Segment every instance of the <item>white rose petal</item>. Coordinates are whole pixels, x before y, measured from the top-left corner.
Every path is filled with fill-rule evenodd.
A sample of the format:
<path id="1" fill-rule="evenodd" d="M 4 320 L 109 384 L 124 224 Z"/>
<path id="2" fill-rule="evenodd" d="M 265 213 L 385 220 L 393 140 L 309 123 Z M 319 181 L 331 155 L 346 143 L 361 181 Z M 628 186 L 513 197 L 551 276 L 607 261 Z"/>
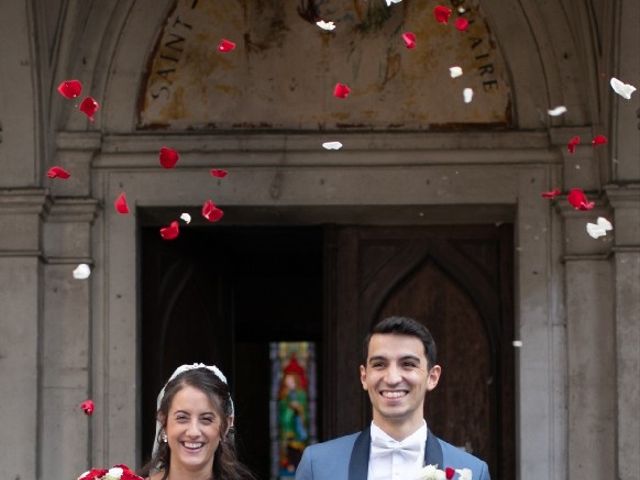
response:
<path id="1" fill-rule="evenodd" d="M 78 477 L 78 479 L 76 480 L 80 480 L 84 477 L 87 476 L 90 472 L 91 471 L 87 471 L 83 473 Z"/>
<path id="2" fill-rule="evenodd" d="M 338 141 L 334 141 L 330 142 L 326 142 L 322 144 L 323 148 L 327 149 L 328 150 L 338 150 L 342 148 L 342 143 Z"/>
<path id="3" fill-rule="evenodd" d="M 523 342 L 520 340 L 514 340 L 512 343 L 513 347 L 517 348 L 521 348 L 523 346 Z"/>
<path id="4" fill-rule="evenodd" d="M 401 2 L 403 0 L 386 0 L 386 2 L 387 6 L 391 6 L 391 4 L 396 3 L 396 4 Z"/>
<path id="5" fill-rule="evenodd" d="M 459 475 L 459 480 L 472 480 L 472 470 L 471 470 L 467 468 L 462 468 L 464 469 L 456 469 L 456 473 L 460 474 Z"/>
<path id="6" fill-rule="evenodd" d="M 587 232 L 592 238 L 596 239 L 600 237 L 605 236 L 607 231 L 611 231 L 613 228 L 612 224 L 606 219 L 602 217 L 598 217 L 597 223 L 587 223 L 586 228 Z"/>
<path id="7" fill-rule="evenodd" d="M 77 266 L 73 271 L 73 275 L 74 279 L 83 280 L 89 278 L 91 271 L 89 265 L 82 263 Z"/>
<path id="8" fill-rule="evenodd" d="M 464 102 L 467 103 L 471 103 L 474 93 L 472 88 L 466 88 L 463 90 L 463 94 Z"/>
<path id="9" fill-rule="evenodd" d="M 119 467 L 114 467 L 110 469 L 109 469 L 107 473 L 107 478 L 112 478 L 115 480 L 119 480 L 121 477 L 123 473 L 123 469 Z"/>
<path id="10" fill-rule="evenodd" d="M 191 216 L 190 214 L 185 212 L 180 215 L 180 218 L 187 224 L 189 224 L 191 221 Z"/>
<path id="11" fill-rule="evenodd" d="M 626 99 L 630 99 L 632 94 L 637 89 L 633 85 L 627 84 L 621 81 L 614 77 L 611 77 L 610 84 L 613 90 L 619 95 Z"/>
<path id="12" fill-rule="evenodd" d="M 567 112 L 567 108 L 565 106 L 561 105 L 547 111 L 550 116 L 559 116 Z"/>
<path id="13" fill-rule="evenodd" d="M 463 71 L 461 67 L 457 66 L 453 66 L 449 68 L 451 78 L 456 78 L 463 75 Z"/>
<path id="14" fill-rule="evenodd" d="M 333 21 L 326 22 L 322 20 L 319 21 L 315 24 L 320 28 L 326 31 L 331 31 L 335 29 L 336 27 Z"/>

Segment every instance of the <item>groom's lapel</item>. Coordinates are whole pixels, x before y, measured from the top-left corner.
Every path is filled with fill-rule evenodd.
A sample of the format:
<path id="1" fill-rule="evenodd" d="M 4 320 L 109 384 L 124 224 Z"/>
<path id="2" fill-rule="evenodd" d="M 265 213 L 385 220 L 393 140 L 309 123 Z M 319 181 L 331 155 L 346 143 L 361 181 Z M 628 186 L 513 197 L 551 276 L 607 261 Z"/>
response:
<path id="1" fill-rule="evenodd" d="M 443 461 L 443 454 L 441 445 L 437 437 L 429 430 L 428 431 L 426 444 L 425 451 L 425 465 L 434 465 L 441 469 L 444 468 Z"/>
<path id="2" fill-rule="evenodd" d="M 367 480 L 368 474 L 368 468 L 371 440 L 370 427 L 367 427 L 356 437 L 350 458 L 348 476 L 348 480 Z"/>

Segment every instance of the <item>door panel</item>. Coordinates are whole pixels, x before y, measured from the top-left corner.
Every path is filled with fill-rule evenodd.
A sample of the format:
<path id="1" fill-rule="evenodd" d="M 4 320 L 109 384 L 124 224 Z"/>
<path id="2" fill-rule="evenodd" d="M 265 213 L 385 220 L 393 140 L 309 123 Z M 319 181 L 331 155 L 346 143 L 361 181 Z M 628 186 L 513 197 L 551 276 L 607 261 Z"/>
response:
<path id="1" fill-rule="evenodd" d="M 435 433 L 454 444 L 468 449 L 488 462 L 494 479 L 514 479 L 514 406 L 513 399 L 514 377 L 512 293 L 512 228 L 508 225 L 462 227 L 347 227 L 334 229 L 330 237 L 333 247 L 328 256 L 328 275 L 334 279 L 333 288 L 329 289 L 327 331 L 328 342 L 334 346 L 324 361 L 334 386 L 325 392 L 325 404 L 336 404 L 332 415 L 325 417 L 325 430 L 332 436 L 359 430 L 370 421 L 370 408 L 368 399 L 357 381 L 357 367 L 362 361 L 361 340 L 376 321 L 391 315 L 412 316 L 427 326 L 433 333 L 439 352 L 439 362 L 443 368 L 441 383 L 427 398 L 425 414 L 430 427 Z"/>

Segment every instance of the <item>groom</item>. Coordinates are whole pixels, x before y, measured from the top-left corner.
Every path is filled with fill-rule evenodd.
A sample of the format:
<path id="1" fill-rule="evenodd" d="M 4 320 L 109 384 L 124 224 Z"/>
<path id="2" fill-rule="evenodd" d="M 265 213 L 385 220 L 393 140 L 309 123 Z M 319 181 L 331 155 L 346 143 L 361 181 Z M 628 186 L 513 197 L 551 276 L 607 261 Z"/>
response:
<path id="1" fill-rule="evenodd" d="M 423 408 L 426 394 L 437 386 L 442 368 L 436 364 L 436 346 L 430 332 L 421 324 L 411 318 L 401 317 L 390 317 L 379 322 L 365 339 L 364 346 L 365 364 L 360 366 L 360 379 L 363 389 L 368 392 L 373 410 L 373 422 L 361 432 L 307 447 L 296 472 L 296 480 L 414 480 L 419 469 L 426 465 L 434 465 L 443 470 L 448 467 L 459 470 L 466 468 L 472 470 L 472 480 L 490 480 L 487 464 L 473 456 L 443 441 L 430 432 L 423 417 Z M 457 472 L 453 479 L 463 478 Z"/>

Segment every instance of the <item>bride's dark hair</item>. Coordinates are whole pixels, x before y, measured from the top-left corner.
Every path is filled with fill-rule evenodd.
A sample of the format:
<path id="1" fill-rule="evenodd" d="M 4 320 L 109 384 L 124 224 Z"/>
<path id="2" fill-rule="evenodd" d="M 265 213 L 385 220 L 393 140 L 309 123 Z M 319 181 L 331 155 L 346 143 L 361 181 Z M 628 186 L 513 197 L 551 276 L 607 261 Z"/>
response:
<path id="1" fill-rule="evenodd" d="M 145 478 L 155 471 L 163 471 L 162 480 L 166 480 L 169 474 L 170 466 L 170 447 L 160 437 L 166 428 L 169 411 L 174 397 L 183 387 L 190 386 L 196 388 L 207 395 L 220 417 L 220 442 L 214 454 L 212 477 L 216 480 L 254 480 L 253 474 L 237 459 L 236 453 L 233 428 L 229 428 L 229 417 L 233 415 L 233 409 L 228 385 L 222 381 L 212 372 L 203 367 L 184 372 L 168 383 L 165 388 L 165 392 L 160 404 L 157 416 L 162 425 L 156 441 L 159 447 L 148 463 L 138 473 Z"/>

